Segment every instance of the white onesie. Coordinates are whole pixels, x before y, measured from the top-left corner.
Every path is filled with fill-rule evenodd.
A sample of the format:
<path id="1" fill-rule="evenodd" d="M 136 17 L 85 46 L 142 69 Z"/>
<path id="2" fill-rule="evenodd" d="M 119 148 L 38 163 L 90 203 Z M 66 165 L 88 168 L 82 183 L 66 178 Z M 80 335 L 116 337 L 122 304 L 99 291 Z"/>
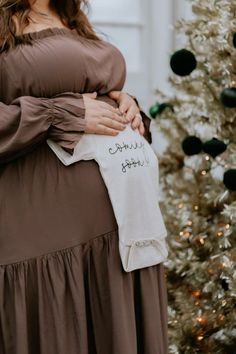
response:
<path id="1" fill-rule="evenodd" d="M 64 165 L 69 165 L 81 160 L 96 160 L 98 164 L 109 194 L 118 226 L 119 240 L 119 251 L 123 268 L 126 272 L 154 265 L 162 262 L 166 260 L 168 253 L 166 241 L 167 232 L 163 220 L 159 206 L 158 191 L 159 170 L 157 157 L 149 144 L 146 140 L 138 131 L 134 131 L 129 124 L 125 129 L 116 136 L 110 136 L 90 134 L 84 134 L 76 146 L 72 155 L 66 152 L 63 148 L 53 141 L 48 138 L 47 143 Z"/>

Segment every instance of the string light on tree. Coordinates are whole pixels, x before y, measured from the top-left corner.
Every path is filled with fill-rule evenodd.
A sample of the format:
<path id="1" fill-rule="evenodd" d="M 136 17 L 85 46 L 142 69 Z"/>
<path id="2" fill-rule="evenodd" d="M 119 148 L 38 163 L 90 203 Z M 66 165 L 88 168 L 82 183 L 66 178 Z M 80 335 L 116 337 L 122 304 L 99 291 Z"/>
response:
<path id="1" fill-rule="evenodd" d="M 200 315 L 202 316 L 198 316 L 197 319 L 196 318 L 198 324 L 202 325 L 206 325 L 207 321 L 208 321 L 208 317 L 205 315 Z"/>
<path id="2" fill-rule="evenodd" d="M 169 233 L 169 259 L 166 265 L 168 276 L 169 310 L 174 313 L 177 323 L 170 321 L 169 337 L 171 353 L 191 354 L 195 353 L 208 354 L 213 353 L 222 354 L 235 352 L 236 340 L 234 331 L 236 314 L 235 301 L 236 278 L 235 274 L 236 264 L 236 138 L 235 130 L 236 114 L 236 30 L 235 22 L 236 2 L 231 0 L 193 0 L 192 5 L 194 16 L 188 21 L 180 20 L 176 27 L 186 38 L 185 47 L 172 53 L 170 60 L 170 82 L 174 89 L 173 97 L 160 94 L 162 102 L 170 104 L 175 110 L 167 109 L 156 116 L 164 119 L 156 119 L 154 123 L 158 125 L 158 129 L 166 139 L 166 148 L 159 156 L 160 176 L 162 183 L 163 201 L 161 205 Z"/>

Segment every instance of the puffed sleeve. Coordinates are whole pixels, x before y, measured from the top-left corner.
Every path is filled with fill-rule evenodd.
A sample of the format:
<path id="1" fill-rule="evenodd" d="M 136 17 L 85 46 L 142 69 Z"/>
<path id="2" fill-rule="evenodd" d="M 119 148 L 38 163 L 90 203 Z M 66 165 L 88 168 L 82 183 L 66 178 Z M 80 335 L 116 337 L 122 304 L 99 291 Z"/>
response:
<path id="1" fill-rule="evenodd" d="M 0 102 L 0 164 L 9 162 L 21 156 L 26 154 L 34 149 L 48 138 L 54 140 L 63 147 L 72 151 L 78 142 L 84 131 L 85 127 L 85 111 L 83 97 L 81 94 L 68 92 L 49 98 L 38 98 L 30 96 L 24 96 L 17 98 L 9 105 Z"/>

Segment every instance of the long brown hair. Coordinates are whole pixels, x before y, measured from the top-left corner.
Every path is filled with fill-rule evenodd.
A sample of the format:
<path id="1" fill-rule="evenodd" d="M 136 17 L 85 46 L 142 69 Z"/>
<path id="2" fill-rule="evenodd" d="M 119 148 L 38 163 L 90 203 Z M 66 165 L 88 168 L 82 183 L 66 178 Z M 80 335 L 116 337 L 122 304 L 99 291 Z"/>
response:
<path id="1" fill-rule="evenodd" d="M 31 42 L 27 36 L 16 36 L 16 28 L 15 21 L 13 21 L 13 16 L 17 15 L 21 34 L 23 33 L 24 29 L 29 24 L 30 0 L 0 0 L 0 42 L 1 50 L 5 50 L 15 46 L 18 42 Z M 76 29 L 81 36 L 91 39 L 99 40 L 99 37 L 95 33 L 90 22 L 85 12 L 88 8 L 88 0 L 50 0 L 50 8 L 56 11 L 60 17 L 63 24 L 71 29 Z"/>

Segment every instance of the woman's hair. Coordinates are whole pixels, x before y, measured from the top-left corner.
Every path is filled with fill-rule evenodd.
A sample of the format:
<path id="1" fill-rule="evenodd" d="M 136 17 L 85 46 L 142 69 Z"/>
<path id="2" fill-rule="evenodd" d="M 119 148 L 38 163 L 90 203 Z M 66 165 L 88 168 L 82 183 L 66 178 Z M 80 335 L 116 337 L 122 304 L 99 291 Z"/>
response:
<path id="1" fill-rule="evenodd" d="M 0 43 L 3 50 L 13 47 L 19 42 L 31 42 L 27 36 L 16 36 L 16 24 L 12 17 L 16 15 L 19 23 L 20 33 L 21 35 L 29 23 L 30 1 L 28 0 L 0 0 Z M 98 36 L 95 33 L 84 11 L 88 8 L 88 0 L 50 0 L 50 7 L 57 12 L 60 17 L 63 24 L 71 29 L 76 29 L 79 35 L 91 39 L 99 40 Z"/>

